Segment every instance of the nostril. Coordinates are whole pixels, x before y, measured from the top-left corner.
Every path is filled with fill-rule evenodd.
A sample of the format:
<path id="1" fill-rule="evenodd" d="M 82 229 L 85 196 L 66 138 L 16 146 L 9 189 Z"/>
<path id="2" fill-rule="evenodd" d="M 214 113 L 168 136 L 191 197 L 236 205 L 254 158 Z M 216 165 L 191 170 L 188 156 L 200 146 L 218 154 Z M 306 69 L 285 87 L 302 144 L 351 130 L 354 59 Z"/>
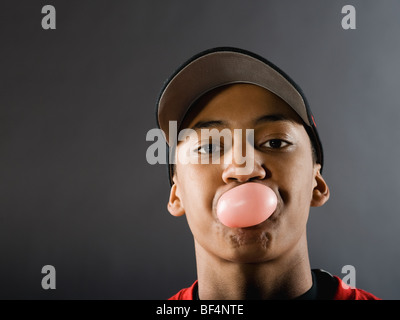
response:
<path id="1" fill-rule="evenodd" d="M 223 180 L 226 182 L 236 181 L 242 183 L 249 181 L 253 181 L 262 180 L 271 176 L 270 172 L 263 164 L 255 163 L 253 167 L 249 170 L 243 172 L 243 168 L 237 166 L 232 164 L 227 167 L 224 171 L 222 175 Z"/>
<path id="2" fill-rule="evenodd" d="M 268 179 L 272 177 L 272 172 L 263 164 L 262 163 L 261 167 L 263 171 L 263 175 L 264 175 L 263 179 Z"/>

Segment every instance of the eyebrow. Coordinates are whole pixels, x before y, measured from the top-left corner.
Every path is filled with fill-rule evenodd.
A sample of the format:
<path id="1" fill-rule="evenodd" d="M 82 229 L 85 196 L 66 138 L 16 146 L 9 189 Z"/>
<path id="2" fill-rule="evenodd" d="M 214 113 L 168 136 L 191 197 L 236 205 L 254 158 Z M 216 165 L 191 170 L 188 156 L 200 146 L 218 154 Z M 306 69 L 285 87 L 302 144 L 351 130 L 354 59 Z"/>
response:
<path id="1" fill-rule="evenodd" d="M 196 130 L 206 128 L 212 128 L 227 127 L 228 125 L 228 123 L 224 121 L 216 120 L 212 120 L 214 121 L 200 121 L 191 127 L 191 129 Z"/>
<path id="2" fill-rule="evenodd" d="M 261 124 L 266 122 L 270 122 L 285 121 L 294 122 L 294 120 L 285 116 L 281 114 L 273 114 L 269 115 L 265 115 L 260 117 L 255 120 L 255 123 L 256 125 Z"/>
<path id="3" fill-rule="evenodd" d="M 262 123 L 270 122 L 285 121 L 294 122 L 294 120 L 285 116 L 282 114 L 271 114 L 269 115 L 265 115 L 258 118 L 254 120 L 255 125 L 264 124 Z M 228 122 L 220 120 L 214 120 L 210 121 L 200 121 L 191 127 L 191 129 L 196 130 L 206 128 L 213 128 L 228 127 Z"/>

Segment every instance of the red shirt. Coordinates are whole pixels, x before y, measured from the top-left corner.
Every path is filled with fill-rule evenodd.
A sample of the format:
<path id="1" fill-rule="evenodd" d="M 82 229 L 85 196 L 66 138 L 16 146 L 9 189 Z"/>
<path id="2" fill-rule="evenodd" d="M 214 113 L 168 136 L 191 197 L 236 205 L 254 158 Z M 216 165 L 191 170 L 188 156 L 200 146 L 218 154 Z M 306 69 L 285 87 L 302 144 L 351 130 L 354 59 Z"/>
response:
<path id="1" fill-rule="evenodd" d="M 345 284 L 343 282 L 339 277 L 333 276 L 337 281 L 337 285 L 336 292 L 333 297 L 333 300 L 381 300 L 370 293 L 360 289 L 349 287 Z M 181 290 L 176 294 L 167 300 L 194 300 L 193 295 L 194 297 L 194 291 L 197 286 L 198 281 L 196 280 L 189 288 L 185 288 Z"/>

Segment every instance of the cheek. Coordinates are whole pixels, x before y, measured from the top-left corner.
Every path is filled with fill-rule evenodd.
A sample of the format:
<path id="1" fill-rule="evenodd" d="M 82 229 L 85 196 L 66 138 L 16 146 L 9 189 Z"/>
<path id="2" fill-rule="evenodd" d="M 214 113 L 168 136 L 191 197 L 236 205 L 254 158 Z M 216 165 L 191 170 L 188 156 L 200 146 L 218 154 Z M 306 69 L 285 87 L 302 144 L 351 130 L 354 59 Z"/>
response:
<path id="1" fill-rule="evenodd" d="M 181 200 L 190 226 L 206 226 L 213 217 L 213 202 L 216 191 L 219 185 L 222 180 L 220 171 L 217 166 L 211 165 L 190 164 L 188 165 L 182 165 L 177 168 L 177 179 L 178 187 L 180 190 Z"/>
<path id="2" fill-rule="evenodd" d="M 312 170 L 312 166 L 305 161 L 301 161 L 296 159 L 279 163 L 279 168 L 275 167 L 276 176 L 272 171 L 272 177 L 277 183 L 281 204 L 280 209 L 275 221 L 273 234 L 276 240 L 277 245 L 281 248 L 287 248 L 292 246 L 298 242 L 305 233 L 310 207 L 312 183 L 310 177 Z"/>
<path id="3" fill-rule="evenodd" d="M 279 187 L 279 191 L 285 206 L 290 208 L 299 212 L 298 216 L 302 216 L 303 212 L 308 215 L 312 195 L 313 185 L 313 176 L 314 170 L 311 152 L 307 152 L 308 150 L 305 146 L 294 155 L 275 164 L 277 164 L 275 168 L 276 175 L 272 174 L 273 178 Z"/>

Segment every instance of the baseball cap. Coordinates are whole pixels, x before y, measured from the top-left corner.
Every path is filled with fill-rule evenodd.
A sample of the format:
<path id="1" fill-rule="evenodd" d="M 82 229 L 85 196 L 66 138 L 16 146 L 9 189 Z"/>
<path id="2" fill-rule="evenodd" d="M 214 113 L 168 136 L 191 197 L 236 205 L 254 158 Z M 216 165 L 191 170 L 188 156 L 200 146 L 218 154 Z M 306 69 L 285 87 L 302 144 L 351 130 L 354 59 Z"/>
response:
<path id="1" fill-rule="evenodd" d="M 323 149 L 312 113 L 306 98 L 300 87 L 284 72 L 268 60 L 252 52 L 242 49 L 231 47 L 218 47 L 203 51 L 195 55 L 180 66 L 166 81 L 158 97 L 156 108 L 156 113 L 158 126 L 165 134 L 167 144 L 171 146 L 173 142 L 169 140 L 169 121 L 177 121 L 178 129 L 189 110 L 199 98 L 208 92 L 219 87 L 236 83 L 244 83 L 257 85 L 270 91 L 286 102 L 301 118 L 315 150 L 317 163 L 321 164 L 321 173 L 323 165 Z M 168 165 L 170 183 L 172 180 L 171 164 Z"/>

